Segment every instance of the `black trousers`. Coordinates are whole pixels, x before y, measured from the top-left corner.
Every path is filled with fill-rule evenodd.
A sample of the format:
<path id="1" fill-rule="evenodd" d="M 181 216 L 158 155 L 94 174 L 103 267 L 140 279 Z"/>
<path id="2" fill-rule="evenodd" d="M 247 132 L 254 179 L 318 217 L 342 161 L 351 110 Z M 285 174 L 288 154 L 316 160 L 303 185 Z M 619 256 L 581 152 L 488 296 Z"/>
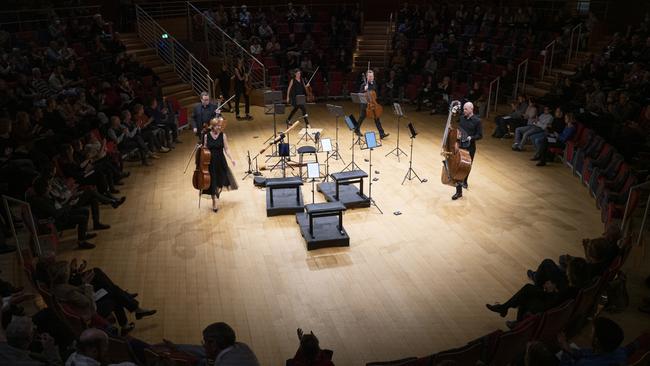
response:
<path id="1" fill-rule="evenodd" d="M 476 147 L 475 143 L 471 143 L 469 147 L 466 149 L 469 153 L 472 160 L 472 164 L 474 163 L 474 159 L 476 151 Z M 456 188 L 456 192 L 462 195 L 462 191 L 463 183 L 466 184 L 468 183 L 469 172 L 468 175 L 463 182 L 461 182 L 457 183 Z"/>
<path id="2" fill-rule="evenodd" d="M 287 124 L 291 123 L 293 117 L 295 113 L 299 108 L 303 116 L 307 114 L 307 111 L 305 105 L 293 105 L 293 109 L 292 110 L 287 118 Z M 304 117 L 305 125 L 306 127 L 309 123 L 308 117 Z"/>
<path id="3" fill-rule="evenodd" d="M 101 289 L 107 290 L 107 294 L 97 302 L 97 310 L 99 314 L 105 317 L 109 315 L 111 312 L 114 313 L 118 323 L 122 326 L 126 325 L 128 321 L 126 314 L 126 311 L 133 312 L 139 307 L 139 302 L 136 300 L 120 287 L 113 283 L 111 279 L 99 268 L 93 268 L 94 276 L 91 283 L 95 292 Z"/>
<path id="4" fill-rule="evenodd" d="M 241 85 L 243 86 L 236 85 L 235 92 L 234 105 L 235 103 L 235 112 L 236 116 L 240 116 L 240 110 L 239 106 L 240 100 L 243 94 L 245 106 L 245 111 L 246 115 L 248 115 L 250 111 L 250 99 L 248 94 L 246 93 L 245 86 Z"/>
<path id="5" fill-rule="evenodd" d="M 507 301 L 501 305 L 510 308 L 517 308 L 517 321 L 522 320 L 528 314 L 536 314 L 544 311 L 552 306 L 557 298 L 556 294 L 547 293 L 541 288 L 532 284 L 526 284 Z"/>
<path id="6" fill-rule="evenodd" d="M 79 196 L 77 204 L 73 207 L 79 208 L 83 208 L 85 206 L 89 206 L 90 208 L 92 220 L 94 225 L 100 225 L 100 216 L 99 203 L 107 204 L 113 202 L 113 200 L 105 196 L 94 190 L 86 190 Z"/>
<path id="7" fill-rule="evenodd" d="M 78 241 L 84 241 L 86 236 L 88 225 L 89 213 L 87 209 L 83 208 L 71 208 L 66 214 L 59 218 L 55 220 L 55 225 L 59 231 L 73 226 L 77 227 Z"/>
<path id="8" fill-rule="evenodd" d="M 356 131 L 359 135 L 360 133 L 360 129 L 362 124 L 366 117 L 366 109 L 367 105 L 365 104 L 361 104 L 360 114 Z M 384 130 L 381 124 L 380 118 L 376 118 L 374 119 L 376 127 L 380 135 L 380 138 L 384 138 L 385 134 Z"/>

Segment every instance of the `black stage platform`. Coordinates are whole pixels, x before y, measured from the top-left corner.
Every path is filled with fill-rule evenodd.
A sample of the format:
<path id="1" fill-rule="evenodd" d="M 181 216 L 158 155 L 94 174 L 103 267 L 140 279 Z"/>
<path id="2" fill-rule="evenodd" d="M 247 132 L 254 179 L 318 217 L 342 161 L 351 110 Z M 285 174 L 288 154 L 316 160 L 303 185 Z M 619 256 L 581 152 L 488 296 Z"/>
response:
<path id="1" fill-rule="evenodd" d="M 266 207 L 267 217 L 274 216 L 292 214 L 303 212 L 304 208 L 303 196 L 300 187 L 303 183 L 301 179 L 296 177 L 291 177 L 287 178 L 270 178 L 266 180 Z"/>
<path id="2" fill-rule="evenodd" d="M 314 227 L 313 229 L 314 239 L 309 232 L 309 219 L 307 213 L 296 213 L 296 221 L 300 227 L 301 233 L 307 244 L 307 249 L 312 250 L 330 247 L 349 247 L 349 237 L 344 228 L 342 235 L 338 228 L 339 222 L 339 218 L 334 216 L 326 217 L 321 217 L 314 221 Z"/>
<path id="3" fill-rule="evenodd" d="M 355 185 L 347 185 L 339 184 L 339 199 L 346 208 L 365 208 L 370 207 L 370 200 L 365 194 L 361 193 Z M 325 198 L 328 202 L 336 201 L 336 182 L 324 182 L 317 184 L 317 190 L 322 193 Z"/>

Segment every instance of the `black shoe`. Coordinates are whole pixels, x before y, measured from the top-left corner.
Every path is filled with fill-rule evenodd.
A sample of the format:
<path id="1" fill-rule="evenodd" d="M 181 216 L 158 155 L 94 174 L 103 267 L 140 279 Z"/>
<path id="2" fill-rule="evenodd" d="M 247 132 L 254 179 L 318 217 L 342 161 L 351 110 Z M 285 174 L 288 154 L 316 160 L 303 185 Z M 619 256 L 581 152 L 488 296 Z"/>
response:
<path id="1" fill-rule="evenodd" d="M 540 161 L 535 165 L 538 166 L 546 166 L 546 162 L 542 161 Z"/>
<path id="2" fill-rule="evenodd" d="M 388 133 L 384 133 L 386 134 L 380 135 L 380 139 L 384 139 L 388 137 L 389 136 L 391 135 Z"/>
<path id="3" fill-rule="evenodd" d="M 114 189 L 110 189 L 109 192 L 112 194 L 116 194 L 120 193 L 120 191 L 116 189 L 112 188 Z"/>
<path id="4" fill-rule="evenodd" d="M 242 117 L 240 115 L 236 115 L 236 119 L 238 120 L 242 120 Z"/>
<path id="5" fill-rule="evenodd" d="M 130 172 L 129 171 L 125 171 L 121 173 L 120 178 L 121 179 L 126 178 L 130 176 Z"/>
<path id="6" fill-rule="evenodd" d="M 536 155 L 529 160 L 534 161 L 538 161 L 542 158 L 540 157 Z"/>
<path id="7" fill-rule="evenodd" d="M 527 272 L 527 276 L 530 281 L 535 282 L 535 272 L 529 269 Z"/>
<path id="8" fill-rule="evenodd" d="M 456 200 L 462 197 L 462 193 L 456 193 L 452 196 L 452 200 Z"/>
<path id="9" fill-rule="evenodd" d="M 501 317 L 505 317 L 507 315 L 508 309 L 503 307 L 503 305 L 497 304 L 493 305 L 491 304 L 487 304 L 485 305 L 490 311 L 498 313 Z"/>
<path id="10" fill-rule="evenodd" d="M 89 249 L 94 249 L 95 247 L 95 245 L 86 241 L 84 241 L 78 243 L 78 249 L 84 249 L 82 250 Z"/>
<path id="11" fill-rule="evenodd" d="M 135 314 L 136 319 L 139 320 L 145 317 L 153 315 L 158 311 L 154 310 L 148 310 L 144 309 L 141 311 L 136 311 Z"/>
<path id="12" fill-rule="evenodd" d="M 463 181 L 462 186 L 464 189 L 468 189 L 468 185 L 465 181 L 464 183 Z"/>
<path id="13" fill-rule="evenodd" d="M 517 323 L 516 321 L 506 321 L 506 326 L 510 329 L 514 329 L 516 327 Z"/>
<path id="14" fill-rule="evenodd" d="M 244 118 L 247 120 L 253 120 L 253 117 L 251 115 L 247 114 Z"/>
<path id="15" fill-rule="evenodd" d="M 183 142 L 181 140 L 177 139 L 173 141 L 175 144 L 180 144 Z"/>
<path id="16" fill-rule="evenodd" d="M 125 196 L 124 196 L 119 199 L 112 202 L 111 205 L 114 209 L 117 208 L 125 202 L 126 198 Z"/>
<path id="17" fill-rule="evenodd" d="M 97 234 L 95 233 L 87 233 L 84 239 L 87 240 L 93 239 L 93 238 L 97 237 Z"/>
<path id="18" fill-rule="evenodd" d="M 93 230 L 105 230 L 110 228 L 110 225 L 103 224 L 99 223 L 100 224 L 96 224 L 93 226 Z"/>
<path id="19" fill-rule="evenodd" d="M 114 184 L 116 186 L 120 186 L 124 185 L 124 182 L 120 181 L 115 181 Z"/>
<path id="20" fill-rule="evenodd" d="M 135 299 L 136 298 L 138 297 L 139 293 L 135 292 L 137 293 L 128 293 L 127 291 L 127 293 L 130 297 Z"/>
<path id="21" fill-rule="evenodd" d="M 132 322 L 122 327 L 121 328 L 120 332 L 121 336 L 125 336 L 129 333 L 135 328 L 135 324 Z"/>

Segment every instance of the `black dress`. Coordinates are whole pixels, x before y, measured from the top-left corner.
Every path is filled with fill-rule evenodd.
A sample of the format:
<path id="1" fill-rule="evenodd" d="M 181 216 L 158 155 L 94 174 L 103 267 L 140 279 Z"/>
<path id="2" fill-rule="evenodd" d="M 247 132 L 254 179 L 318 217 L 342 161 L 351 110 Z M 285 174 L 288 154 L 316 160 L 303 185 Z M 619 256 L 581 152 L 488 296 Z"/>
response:
<path id="1" fill-rule="evenodd" d="M 227 163 L 224 151 L 224 144 L 223 133 L 219 133 L 216 139 L 212 137 L 212 133 L 208 133 L 206 147 L 210 150 L 211 156 L 209 170 L 211 183 L 209 189 L 203 192 L 206 194 L 216 195 L 221 188 L 226 187 L 229 189 L 237 189 L 236 181 Z"/>

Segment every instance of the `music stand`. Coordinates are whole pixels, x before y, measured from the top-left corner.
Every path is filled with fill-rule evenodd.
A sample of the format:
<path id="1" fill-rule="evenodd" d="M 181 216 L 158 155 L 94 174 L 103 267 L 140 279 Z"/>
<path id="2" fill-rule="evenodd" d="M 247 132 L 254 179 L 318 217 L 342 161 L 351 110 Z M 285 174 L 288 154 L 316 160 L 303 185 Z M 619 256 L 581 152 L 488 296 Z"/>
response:
<path id="1" fill-rule="evenodd" d="M 264 94 L 265 114 L 273 114 L 273 126 L 274 132 L 272 136 L 267 139 L 264 143 L 275 140 L 277 136 L 277 128 L 276 115 L 281 115 L 285 113 L 285 106 L 282 99 L 282 91 L 265 91 Z M 272 154 L 275 155 L 275 153 Z"/>
<path id="2" fill-rule="evenodd" d="M 318 162 L 314 162 L 312 163 L 308 163 L 307 166 L 307 176 L 311 179 L 312 187 L 312 204 L 315 203 L 315 191 L 314 187 L 315 181 L 316 179 L 320 179 L 320 166 Z"/>
<path id="3" fill-rule="evenodd" d="M 376 135 L 374 131 L 366 132 L 364 135 L 365 139 L 365 148 L 363 147 L 361 148 L 362 150 L 367 149 L 369 150 L 369 192 L 368 197 L 370 201 L 371 205 L 375 206 L 382 215 L 383 212 L 372 197 L 372 184 L 373 186 L 372 176 L 373 172 L 372 167 L 372 152 L 375 148 L 383 146 L 377 141 Z"/>
<path id="4" fill-rule="evenodd" d="M 290 155 L 290 145 L 288 142 L 288 135 L 281 133 L 279 137 L 279 141 L 277 142 L 278 148 L 278 155 L 280 158 L 277 163 L 270 168 L 269 171 L 272 171 L 278 168 L 278 167 L 282 169 L 282 176 L 286 178 L 286 171 L 287 165 L 294 172 L 294 168 L 290 165 L 288 163 Z M 287 141 L 285 144 L 284 139 L 287 136 Z"/>
<path id="5" fill-rule="evenodd" d="M 330 154 L 333 150 L 332 146 L 331 139 L 327 138 L 322 138 L 324 139 L 320 139 L 320 141 L 321 151 L 326 152 L 326 157 L 325 162 L 326 164 L 325 181 L 329 181 L 329 159 L 334 155 L 330 155 Z"/>
<path id="6" fill-rule="evenodd" d="M 366 95 L 366 93 L 350 93 L 351 98 L 352 102 L 361 105 L 367 105 L 368 103 Z M 362 141 L 361 142 L 361 137 L 359 134 L 358 137 L 355 143 L 361 145 Z M 359 128 L 361 127 L 360 124 L 356 127 Z"/>
<path id="7" fill-rule="evenodd" d="M 398 163 L 400 160 L 400 155 L 408 156 L 400 147 L 400 120 L 404 115 L 402 107 L 399 103 L 393 103 L 393 109 L 394 113 L 397 117 L 397 140 L 396 147 L 384 156 L 395 154 L 398 158 Z"/>
<path id="8" fill-rule="evenodd" d="M 326 106 L 329 113 L 335 116 L 336 120 L 335 129 L 335 141 L 334 148 L 330 157 L 336 160 L 341 160 L 345 164 L 339 152 L 338 139 L 338 134 L 339 130 L 338 123 L 339 117 L 344 117 L 344 111 L 342 106 L 333 105 L 328 103 Z"/>
<path id="9" fill-rule="evenodd" d="M 410 138 L 410 151 L 409 168 L 402 182 L 402 186 L 408 178 L 409 182 L 410 181 L 415 178 L 416 178 L 422 183 L 427 181 L 427 179 L 421 179 L 412 167 L 413 153 L 413 142 L 417 134 L 414 126 L 412 122 L 407 125 L 408 126 Z"/>
<path id="10" fill-rule="evenodd" d="M 355 162 L 354 153 L 355 149 L 354 147 L 356 143 L 355 141 L 355 137 L 357 126 L 356 120 L 354 118 L 352 114 L 343 118 L 351 132 L 352 142 L 351 148 L 352 150 L 352 160 L 342 171 L 348 170 L 352 171 L 353 170 L 361 170 L 359 166 Z"/>
<path id="11" fill-rule="evenodd" d="M 316 143 L 315 139 L 309 134 L 309 129 L 305 126 L 305 131 L 296 144 L 298 144 L 304 139 L 305 142 L 308 142 L 310 140 L 315 143 Z M 306 96 L 304 95 L 297 95 L 295 101 L 296 106 L 302 106 L 304 107 L 306 103 Z"/>

